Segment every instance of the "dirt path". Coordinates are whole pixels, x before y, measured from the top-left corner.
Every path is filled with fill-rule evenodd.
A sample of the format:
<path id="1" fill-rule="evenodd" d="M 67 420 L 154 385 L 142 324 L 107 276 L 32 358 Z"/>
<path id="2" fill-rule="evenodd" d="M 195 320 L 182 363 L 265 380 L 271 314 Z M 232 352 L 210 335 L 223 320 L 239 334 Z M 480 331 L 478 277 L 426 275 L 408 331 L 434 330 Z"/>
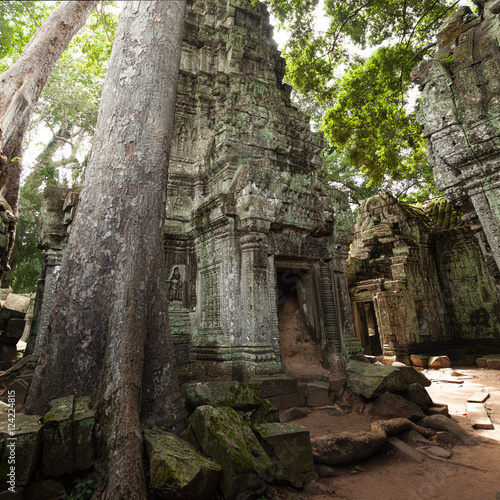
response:
<path id="1" fill-rule="evenodd" d="M 462 384 L 434 381 L 428 391 L 435 402 L 449 404 L 450 415 L 467 430 L 475 435 L 487 438 L 490 442 L 471 447 L 455 445 L 451 449 L 451 460 L 484 468 L 487 472 L 480 471 L 427 458 L 421 463 L 387 450 L 361 463 L 336 468 L 337 477 L 319 479 L 320 483 L 336 493 L 321 494 L 298 492 L 301 497 L 313 500 L 325 500 L 331 498 L 350 500 L 471 500 L 500 500 L 500 371 L 474 368 L 455 368 L 423 371 L 431 379 L 448 379 L 463 380 Z M 317 409 L 304 418 L 290 423 L 308 427 L 312 437 L 345 431 L 355 432 L 369 429 L 372 421 L 363 413 L 356 412 L 340 415 L 331 410 Z M 495 426 L 494 430 L 473 430 L 467 416 L 467 398 L 476 392 L 490 392 L 490 397 L 486 403 L 492 422 Z M 451 372 L 458 372 L 462 376 L 454 376 Z"/>

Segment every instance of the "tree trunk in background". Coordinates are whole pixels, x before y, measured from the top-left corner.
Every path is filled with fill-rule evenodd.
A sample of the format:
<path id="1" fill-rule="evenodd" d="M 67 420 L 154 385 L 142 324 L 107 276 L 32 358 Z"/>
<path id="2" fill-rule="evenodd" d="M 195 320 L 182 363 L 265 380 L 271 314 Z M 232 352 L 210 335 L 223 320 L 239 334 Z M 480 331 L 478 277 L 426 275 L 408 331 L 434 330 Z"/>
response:
<path id="1" fill-rule="evenodd" d="M 104 85 L 96 130 L 77 215 L 73 224 L 55 295 L 55 309 L 27 399 L 26 411 L 42 414 L 51 399 L 71 394 L 91 396 L 100 426 L 100 436 L 97 441 L 99 462 L 104 475 L 98 495 L 104 498 L 146 499 L 145 477 L 142 465 L 142 439 L 140 426 L 162 425 L 172 430 L 181 429 L 185 417 L 176 376 L 173 349 L 168 327 L 166 286 L 164 272 L 164 225 L 169 152 L 172 135 L 184 20 L 185 0 L 165 1 L 129 1 L 124 4 Z"/>
<path id="2" fill-rule="evenodd" d="M 76 33 L 82 28 L 97 3 L 97 1 L 63 1 L 36 32 L 17 61 L 6 71 L 0 75 L 0 196 L 6 200 L 17 217 L 20 186 L 21 161 L 11 161 L 22 156 L 23 140 L 33 111 L 48 80 L 58 60 Z M 11 248 L 4 255 L 0 255 L 0 282 L 4 270 L 7 266 Z"/>

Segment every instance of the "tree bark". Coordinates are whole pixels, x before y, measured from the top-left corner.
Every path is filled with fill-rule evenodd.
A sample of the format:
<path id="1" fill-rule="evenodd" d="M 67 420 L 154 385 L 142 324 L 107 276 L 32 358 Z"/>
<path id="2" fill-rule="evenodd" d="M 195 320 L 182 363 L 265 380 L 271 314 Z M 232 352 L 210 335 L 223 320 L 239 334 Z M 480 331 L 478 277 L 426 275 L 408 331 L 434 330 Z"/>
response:
<path id="1" fill-rule="evenodd" d="M 33 413 L 42 413 L 51 399 L 73 393 L 78 396 L 89 394 L 97 411 L 100 436 L 97 441 L 100 468 L 105 476 L 99 494 L 104 498 L 146 499 L 145 475 L 142 466 L 142 439 L 140 426 L 162 425 L 174 431 L 182 426 L 185 416 L 175 371 L 175 364 L 167 317 L 167 301 L 164 271 L 164 225 L 169 152 L 171 143 L 184 20 L 185 0 L 158 1 L 130 1 L 125 4 L 120 19 L 103 91 L 93 145 L 78 209 L 65 254 L 55 295 L 55 308 L 27 399 L 26 410 Z"/>
<path id="2" fill-rule="evenodd" d="M 63 1 L 36 32 L 17 61 L 6 71 L 0 75 L 0 196 L 6 200 L 16 217 L 18 213 L 18 204 L 20 188 L 21 162 L 13 159 L 22 157 L 23 140 L 33 111 L 46 84 L 58 60 L 73 37 L 82 28 L 97 2 L 81 0 L 79 1 Z M 5 254 L 0 256 L 0 282 L 4 270 L 7 266 L 12 247 Z"/>

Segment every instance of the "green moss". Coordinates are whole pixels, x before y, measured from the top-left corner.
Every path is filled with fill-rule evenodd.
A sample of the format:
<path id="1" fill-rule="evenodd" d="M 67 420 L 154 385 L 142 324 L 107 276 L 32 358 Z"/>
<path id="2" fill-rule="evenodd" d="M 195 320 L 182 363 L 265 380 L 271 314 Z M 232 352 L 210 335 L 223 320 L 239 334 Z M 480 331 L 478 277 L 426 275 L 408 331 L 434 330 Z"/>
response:
<path id="1" fill-rule="evenodd" d="M 151 483 L 153 487 L 158 488 L 164 487 L 165 485 L 175 483 L 173 482 L 178 482 L 179 478 L 177 473 L 170 465 L 166 460 L 158 460 L 154 465 L 153 469 L 151 472 Z"/>
<path id="2" fill-rule="evenodd" d="M 52 413 L 47 413 L 44 417 L 43 422 L 44 424 L 55 417 L 55 413 L 51 412 Z"/>

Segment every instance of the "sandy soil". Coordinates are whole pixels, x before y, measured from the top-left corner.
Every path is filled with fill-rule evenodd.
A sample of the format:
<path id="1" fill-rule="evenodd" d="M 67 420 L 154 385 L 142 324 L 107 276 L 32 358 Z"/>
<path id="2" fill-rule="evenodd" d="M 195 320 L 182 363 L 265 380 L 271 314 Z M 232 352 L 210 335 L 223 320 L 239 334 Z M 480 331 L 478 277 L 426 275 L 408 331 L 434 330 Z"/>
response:
<path id="1" fill-rule="evenodd" d="M 336 468 L 337 477 L 319 479 L 320 483 L 335 493 L 321 494 L 314 492 L 297 492 L 301 497 L 314 500 L 323 500 L 334 498 L 350 500 L 364 499 L 377 500 L 470 500 L 500 500 L 500 371 L 474 368 L 424 370 L 427 377 L 434 380 L 428 391 L 435 402 L 448 404 L 450 415 L 468 431 L 485 439 L 479 446 L 471 447 L 456 445 L 451 448 L 451 461 L 483 468 L 485 472 L 427 458 L 421 464 L 388 449 L 361 463 Z M 337 415 L 330 409 L 316 409 L 308 416 L 290 423 L 307 426 L 312 437 L 345 431 L 355 432 L 370 429 L 372 420 L 359 409 L 349 414 Z M 490 392 L 490 397 L 485 403 L 495 430 L 473 430 L 467 415 L 467 398 L 477 392 Z M 440 379 L 463 380 L 463 384 L 436 381 Z"/>

